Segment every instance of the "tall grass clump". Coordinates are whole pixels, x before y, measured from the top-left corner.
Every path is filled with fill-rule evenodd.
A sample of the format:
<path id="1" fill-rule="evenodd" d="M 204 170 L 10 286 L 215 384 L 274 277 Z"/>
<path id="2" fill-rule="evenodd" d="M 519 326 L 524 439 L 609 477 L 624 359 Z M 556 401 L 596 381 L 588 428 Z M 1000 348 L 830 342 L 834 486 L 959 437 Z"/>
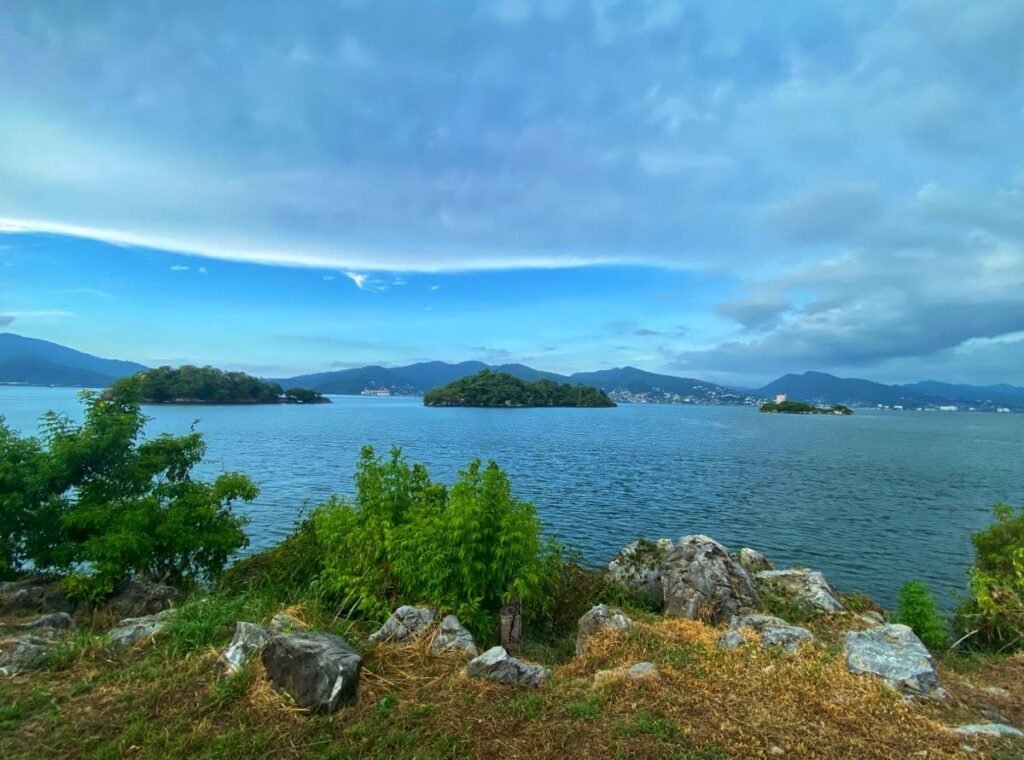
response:
<path id="1" fill-rule="evenodd" d="M 945 649 L 948 644 L 948 633 L 944 619 L 937 609 L 936 602 L 925 583 L 917 581 L 907 581 L 900 589 L 895 621 L 911 627 L 924 644 L 930 649 Z"/>
<path id="2" fill-rule="evenodd" d="M 560 566 L 560 550 L 545 539 L 533 504 L 514 498 L 507 475 L 494 463 L 470 462 L 451 487 L 432 482 L 425 466 L 409 463 L 397 447 L 386 458 L 377 456 L 371 446 L 363 448 L 357 469 L 355 498 L 351 502 L 334 498 L 314 511 L 310 521 L 324 562 L 314 589 L 348 610 L 370 618 L 384 618 L 397 603 L 428 603 L 453 612 L 480 637 L 492 637 L 497 625 L 497 614 L 503 604 L 521 600 L 527 617 L 540 618 L 551 607 L 549 594 Z"/>

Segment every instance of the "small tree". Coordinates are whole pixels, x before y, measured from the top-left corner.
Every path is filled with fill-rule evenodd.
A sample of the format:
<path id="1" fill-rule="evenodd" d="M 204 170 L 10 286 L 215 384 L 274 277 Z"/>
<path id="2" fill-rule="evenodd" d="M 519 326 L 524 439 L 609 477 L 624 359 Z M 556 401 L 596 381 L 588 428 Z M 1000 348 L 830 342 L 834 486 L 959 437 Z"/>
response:
<path id="1" fill-rule="evenodd" d="M 1024 507 L 1016 512 L 1010 505 L 998 503 L 994 506 L 995 523 L 972 536 L 976 557 L 969 576 L 970 595 L 959 606 L 957 627 L 968 645 L 977 645 L 1002 651 L 1012 651 L 1024 647 Z"/>
<path id="2" fill-rule="evenodd" d="M 944 620 L 937 609 L 935 599 L 925 583 L 917 581 L 907 581 L 900 590 L 896 615 L 896 622 L 910 626 L 926 646 L 931 649 L 944 649 L 948 644 L 948 635 Z"/>
<path id="3" fill-rule="evenodd" d="M 202 460 L 206 445 L 195 430 L 184 436 L 163 435 L 143 441 L 144 418 L 139 405 L 142 377 L 119 383 L 117 390 L 104 396 L 86 390 L 80 394 L 85 408 L 84 422 L 80 425 L 52 412 L 44 416 L 42 440 L 22 438 L 0 425 L 0 521 L 3 557 L 8 572 L 28 567 L 65 574 L 70 592 L 95 598 L 111 592 L 118 581 L 129 576 L 145 576 L 177 584 L 199 581 L 220 572 L 232 554 L 248 542 L 243 529 L 246 520 L 232 512 L 233 502 L 254 500 L 259 490 L 244 474 L 224 473 L 211 484 L 191 479 L 191 469 Z"/>

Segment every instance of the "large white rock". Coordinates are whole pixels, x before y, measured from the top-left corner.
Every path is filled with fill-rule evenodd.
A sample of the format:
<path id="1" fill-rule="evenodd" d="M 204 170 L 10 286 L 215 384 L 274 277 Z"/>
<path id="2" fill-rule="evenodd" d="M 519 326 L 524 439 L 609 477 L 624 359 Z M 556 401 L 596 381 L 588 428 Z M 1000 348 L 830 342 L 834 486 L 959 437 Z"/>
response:
<path id="1" fill-rule="evenodd" d="M 870 674 L 882 678 L 893 688 L 914 694 L 928 694 L 938 685 L 938 675 L 930 653 L 910 627 L 899 624 L 888 624 L 864 631 L 846 633 L 845 645 L 847 666 L 851 672 Z"/>
<path id="2" fill-rule="evenodd" d="M 817 571 L 802 569 L 788 569 L 786 570 L 767 570 L 756 573 L 755 578 L 758 584 L 768 591 L 788 597 L 799 603 L 829 614 L 840 612 L 845 609 L 839 600 L 837 592 L 827 581 L 823 574 Z"/>
<path id="3" fill-rule="evenodd" d="M 1008 725 L 1000 723 L 987 723 L 985 724 L 967 724 L 951 728 L 951 732 L 962 735 L 977 735 L 999 737 L 1011 737 L 1024 738 L 1024 732 L 1018 729 Z"/>
<path id="4" fill-rule="evenodd" d="M 745 546 L 738 551 L 738 559 L 741 566 L 750 573 L 754 573 L 774 569 L 773 563 L 759 551 Z"/>
<path id="5" fill-rule="evenodd" d="M 467 663 L 466 673 L 468 677 L 481 678 L 505 685 L 521 685 L 537 687 L 550 676 L 550 671 L 541 665 L 529 664 L 510 656 L 502 646 L 495 646 Z"/>
<path id="6" fill-rule="evenodd" d="M 475 641 L 470 631 L 463 626 L 455 615 L 449 614 L 442 621 L 437 634 L 431 644 L 431 652 L 436 655 L 440 655 L 452 652 L 460 652 L 475 657 L 478 653 Z"/>
<path id="7" fill-rule="evenodd" d="M 611 629 L 616 630 L 627 630 L 631 624 L 630 619 L 618 609 L 611 608 L 604 604 L 599 604 L 591 609 L 580 618 L 578 625 L 578 630 L 576 642 L 576 654 L 580 656 L 585 650 L 587 641 L 598 632 Z"/>
<path id="8" fill-rule="evenodd" d="M 237 621 L 234 636 L 228 648 L 222 653 L 221 658 L 226 664 L 229 672 L 237 672 L 243 667 L 254 657 L 259 654 L 271 636 L 270 631 L 262 626 L 243 621 Z"/>
<path id="9" fill-rule="evenodd" d="M 661 569 L 666 615 L 695 619 L 699 617 L 720 623 L 744 612 L 761 608 L 761 601 L 750 576 L 724 546 L 708 536 L 692 535 L 681 537 L 663 559 Z"/>
<path id="10" fill-rule="evenodd" d="M 761 634 L 762 647 L 766 649 L 781 648 L 788 654 L 795 654 L 802 645 L 813 641 L 813 636 L 808 629 L 791 625 L 784 620 L 774 616 L 759 614 L 732 617 L 730 625 L 731 633 L 739 633 L 739 638 L 727 634 L 719 640 L 720 644 L 728 648 L 735 648 L 744 641 L 739 629 L 752 629 Z"/>
<path id="11" fill-rule="evenodd" d="M 398 642 L 419 637 L 428 630 L 435 617 L 435 612 L 431 608 L 405 605 L 396 609 L 380 629 L 369 636 L 369 640 L 375 642 Z"/>
<path id="12" fill-rule="evenodd" d="M 108 632 L 108 646 L 115 649 L 124 649 L 144 641 L 151 639 L 163 631 L 168 618 L 174 610 L 168 609 L 155 614 L 124 619 Z"/>
<path id="13" fill-rule="evenodd" d="M 664 595 L 661 572 L 662 561 L 675 544 L 671 539 L 664 538 L 654 541 L 643 539 L 635 540 L 622 549 L 608 565 L 607 576 L 609 580 L 623 585 L 646 596 L 657 604 L 664 604 Z"/>

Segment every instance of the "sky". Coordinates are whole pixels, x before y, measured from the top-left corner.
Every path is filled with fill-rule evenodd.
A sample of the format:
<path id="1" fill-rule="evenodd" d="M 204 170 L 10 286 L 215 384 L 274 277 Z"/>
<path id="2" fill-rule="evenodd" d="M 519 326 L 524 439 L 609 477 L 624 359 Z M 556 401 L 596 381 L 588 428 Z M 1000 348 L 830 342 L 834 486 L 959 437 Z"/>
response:
<path id="1" fill-rule="evenodd" d="M 0 3 L 0 329 L 145 363 L 207 363 L 275 376 L 376 363 L 396 365 L 424 359 L 514 361 L 563 372 L 627 365 L 739 385 L 758 385 L 784 372 L 817 370 L 884 381 L 1024 382 L 1024 4 L 1018 0 L 898 0 L 886 2 L 716 2 L 525 0 L 429 3 L 341 0 L 303 2 L 36 2 Z"/>

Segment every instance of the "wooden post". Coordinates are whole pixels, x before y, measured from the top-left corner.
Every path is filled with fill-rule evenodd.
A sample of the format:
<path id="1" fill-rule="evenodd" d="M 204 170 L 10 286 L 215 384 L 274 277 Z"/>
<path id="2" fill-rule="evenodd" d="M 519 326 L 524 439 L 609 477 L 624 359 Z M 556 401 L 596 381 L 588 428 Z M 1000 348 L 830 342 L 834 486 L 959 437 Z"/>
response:
<path id="1" fill-rule="evenodd" d="M 501 632 L 501 645 L 511 655 L 518 655 L 521 649 L 522 639 L 522 628 L 521 605 L 517 603 L 512 603 L 503 607 L 500 612 Z"/>

